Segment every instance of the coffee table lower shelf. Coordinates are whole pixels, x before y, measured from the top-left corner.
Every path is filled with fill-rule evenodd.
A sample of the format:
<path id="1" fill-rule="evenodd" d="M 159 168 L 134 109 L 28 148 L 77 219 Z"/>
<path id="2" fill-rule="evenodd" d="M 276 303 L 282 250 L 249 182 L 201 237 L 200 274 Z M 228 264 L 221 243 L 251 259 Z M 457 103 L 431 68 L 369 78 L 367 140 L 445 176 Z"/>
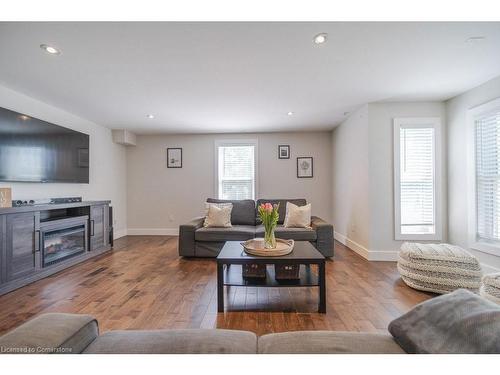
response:
<path id="1" fill-rule="evenodd" d="M 224 268 L 224 279 L 223 284 L 226 286 L 241 286 L 264 287 L 319 287 L 319 277 L 314 273 L 309 265 L 300 265 L 299 279 L 291 280 L 275 280 L 275 272 L 274 265 L 267 265 L 266 278 L 246 278 L 242 276 L 242 265 L 226 265 Z"/>

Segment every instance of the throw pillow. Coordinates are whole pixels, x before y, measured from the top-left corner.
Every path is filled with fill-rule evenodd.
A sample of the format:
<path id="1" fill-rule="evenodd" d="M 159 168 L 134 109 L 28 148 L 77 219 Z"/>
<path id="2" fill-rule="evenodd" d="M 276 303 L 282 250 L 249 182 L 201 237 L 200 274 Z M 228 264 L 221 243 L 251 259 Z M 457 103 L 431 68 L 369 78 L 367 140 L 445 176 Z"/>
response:
<path id="1" fill-rule="evenodd" d="M 284 227 L 310 228 L 311 220 L 311 203 L 303 206 L 298 206 L 292 203 L 287 202 L 286 207 L 286 213 L 284 221 Z"/>
<path id="2" fill-rule="evenodd" d="M 232 227 L 231 220 L 231 214 L 233 206 L 231 203 L 219 203 L 221 204 L 213 203 L 206 203 L 206 214 L 204 222 L 204 227 Z"/>
<path id="3" fill-rule="evenodd" d="M 412 310 L 391 322 L 388 327 L 389 331 L 400 346 L 408 353 L 424 353 L 437 354 L 500 353 L 500 306 L 493 303 L 464 289 L 460 289 L 448 294 L 433 298 L 415 306 Z"/>

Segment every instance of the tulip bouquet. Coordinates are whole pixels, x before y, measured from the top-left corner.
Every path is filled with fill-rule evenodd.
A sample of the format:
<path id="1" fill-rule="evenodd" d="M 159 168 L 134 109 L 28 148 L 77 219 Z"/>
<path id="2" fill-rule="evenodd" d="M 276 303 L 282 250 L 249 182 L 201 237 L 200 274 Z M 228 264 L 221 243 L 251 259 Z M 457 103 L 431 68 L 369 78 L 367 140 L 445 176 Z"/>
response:
<path id="1" fill-rule="evenodd" d="M 277 225 L 279 217 L 278 208 L 279 210 L 279 204 L 264 203 L 258 206 L 258 213 L 261 220 L 263 224 L 265 229 L 264 246 L 267 249 L 272 249 L 276 248 L 276 241 L 274 231 Z"/>

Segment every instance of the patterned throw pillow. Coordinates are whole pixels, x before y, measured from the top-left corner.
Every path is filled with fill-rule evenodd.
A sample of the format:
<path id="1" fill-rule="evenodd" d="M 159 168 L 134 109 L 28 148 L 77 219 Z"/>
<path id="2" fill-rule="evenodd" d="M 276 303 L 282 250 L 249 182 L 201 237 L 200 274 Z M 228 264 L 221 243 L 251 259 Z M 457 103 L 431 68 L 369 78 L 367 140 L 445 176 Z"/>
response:
<path id="1" fill-rule="evenodd" d="M 204 227 L 232 227 L 231 220 L 231 214 L 233 206 L 232 203 L 205 203 L 205 214 Z"/>
<path id="2" fill-rule="evenodd" d="M 304 206 L 298 206 L 292 203 L 287 202 L 286 207 L 286 213 L 284 221 L 284 227 L 309 228 L 311 223 L 311 203 Z"/>

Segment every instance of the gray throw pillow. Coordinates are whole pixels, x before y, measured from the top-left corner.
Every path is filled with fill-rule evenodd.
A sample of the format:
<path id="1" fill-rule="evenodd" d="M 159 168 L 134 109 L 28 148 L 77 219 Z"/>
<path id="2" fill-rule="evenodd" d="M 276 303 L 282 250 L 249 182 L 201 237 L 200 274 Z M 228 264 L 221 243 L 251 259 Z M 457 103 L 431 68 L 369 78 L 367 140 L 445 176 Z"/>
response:
<path id="1" fill-rule="evenodd" d="M 434 354 L 455 353 L 459 354 L 476 353 L 500 353 L 500 306 L 493 303 L 464 289 L 460 289 L 451 293 L 428 300 L 414 307 L 411 311 L 392 321 L 389 325 L 389 330 L 396 341 L 407 353 L 429 353 Z"/>

